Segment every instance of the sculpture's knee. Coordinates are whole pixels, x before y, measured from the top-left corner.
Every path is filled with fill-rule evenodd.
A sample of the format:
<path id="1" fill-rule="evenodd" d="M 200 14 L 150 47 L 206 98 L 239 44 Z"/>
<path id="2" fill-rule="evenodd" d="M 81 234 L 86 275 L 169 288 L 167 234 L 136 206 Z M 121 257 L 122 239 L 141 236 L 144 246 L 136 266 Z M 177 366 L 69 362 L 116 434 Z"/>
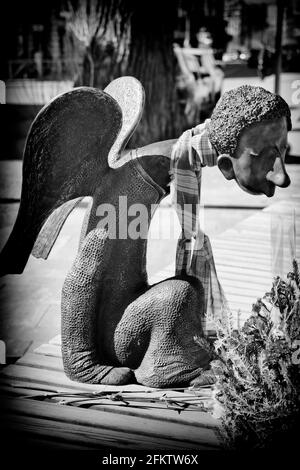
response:
<path id="1" fill-rule="evenodd" d="M 195 278 L 182 276 L 166 280 L 156 285 L 151 289 L 150 296 L 159 298 L 160 300 L 156 313 L 157 319 L 155 319 L 155 324 L 158 320 L 160 323 L 165 322 L 165 327 L 171 327 L 176 323 L 185 319 L 189 321 L 195 316 L 198 318 L 204 314 L 204 293 L 201 283 Z"/>
<path id="2" fill-rule="evenodd" d="M 148 296 L 149 321 L 151 321 L 151 337 L 148 349 L 139 367 L 135 372 L 138 382 L 150 386 L 161 387 L 186 383 L 201 373 L 202 368 L 208 365 L 210 358 L 208 353 L 195 341 L 195 337 L 202 336 L 202 319 L 204 312 L 204 296 L 201 284 L 195 278 L 174 278 L 162 282 L 154 286 L 147 292 Z"/>
<path id="3" fill-rule="evenodd" d="M 147 302 L 142 295 L 127 307 L 114 333 L 114 347 L 116 356 L 121 365 L 125 365 L 131 368 L 137 368 L 144 356 L 149 344 L 151 331 L 149 322 L 147 320 Z"/>
<path id="4" fill-rule="evenodd" d="M 152 334 L 167 334 L 177 328 L 177 326 L 186 321 L 191 322 L 191 318 L 196 317 L 199 319 L 199 313 L 201 309 L 202 293 L 200 284 L 194 278 L 174 278 L 162 282 L 152 287 L 139 297 L 127 307 L 115 331 L 114 338 L 114 347 L 116 356 L 120 364 L 133 368 L 138 367 L 144 356 L 149 346 Z M 198 327 L 200 328 L 200 320 L 197 320 Z"/>

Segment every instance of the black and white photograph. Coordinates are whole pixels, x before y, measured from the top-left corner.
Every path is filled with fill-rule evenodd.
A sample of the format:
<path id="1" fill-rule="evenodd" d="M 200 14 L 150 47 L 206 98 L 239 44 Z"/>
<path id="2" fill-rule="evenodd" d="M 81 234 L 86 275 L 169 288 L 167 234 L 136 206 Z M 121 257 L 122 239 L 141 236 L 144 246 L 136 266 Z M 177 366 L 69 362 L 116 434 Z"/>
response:
<path id="1" fill-rule="evenodd" d="M 69 463 L 76 460 L 87 468 L 90 456 L 97 468 L 137 468 L 146 465 L 186 465 L 194 467 L 243 455 L 245 464 L 250 455 L 282 456 L 287 467 L 298 450 L 300 430 L 300 0 L 3 0 L 0 11 L 0 442 L 10 461 L 45 463 L 59 451 Z"/>

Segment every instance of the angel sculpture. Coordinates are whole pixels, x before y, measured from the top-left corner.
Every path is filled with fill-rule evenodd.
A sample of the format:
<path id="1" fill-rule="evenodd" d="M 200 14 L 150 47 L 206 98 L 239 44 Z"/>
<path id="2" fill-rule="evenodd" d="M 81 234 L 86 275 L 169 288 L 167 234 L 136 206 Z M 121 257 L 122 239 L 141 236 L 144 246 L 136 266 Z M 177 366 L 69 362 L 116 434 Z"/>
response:
<path id="1" fill-rule="evenodd" d="M 147 237 L 128 237 L 120 223 L 123 209 L 119 202 L 125 196 L 127 207 L 133 207 L 138 203 L 146 207 L 149 223 L 152 216 L 151 209 L 169 192 L 170 174 L 170 161 L 178 142 L 189 145 L 186 159 L 182 158 L 182 170 L 189 170 L 190 159 L 203 154 L 203 141 L 211 148 L 212 164 L 217 164 L 227 179 L 235 179 L 241 188 L 251 193 L 272 196 L 276 186 L 286 187 L 290 183 L 284 165 L 287 131 L 291 129 L 290 111 L 283 99 L 258 87 L 244 86 L 225 94 L 217 106 L 211 118 L 203 127 L 184 133 L 183 138 L 155 143 L 132 151 L 124 150 L 141 117 L 144 100 L 144 91 L 139 81 L 132 77 L 123 77 L 113 81 L 104 91 L 86 87 L 81 87 L 56 97 L 40 111 L 30 129 L 24 153 L 22 194 L 19 212 L 12 232 L 0 258 L 1 273 L 22 273 L 31 252 L 36 257 L 47 258 L 68 215 L 83 197 L 92 196 L 93 202 L 85 218 L 77 257 L 64 283 L 62 294 L 62 353 L 65 372 L 71 379 L 87 383 L 122 384 L 136 381 L 142 384 L 157 387 L 188 384 L 208 371 L 211 358 L 209 352 L 194 339 L 203 335 L 203 317 L 207 309 L 207 287 L 193 271 L 185 266 L 173 277 L 151 286 L 147 283 L 146 262 Z M 114 235 L 101 222 L 107 205 L 115 207 Z M 211 288 L 213 283 L 212 273 L 214 267 L 212 262 L 212 270 L 205 271 Z M 207 162 L 198 160 L 195 175 Z M 208 242 L 204 237 L 204 248 Z M 204 266 L 209 257 L 203 260 Z"/>

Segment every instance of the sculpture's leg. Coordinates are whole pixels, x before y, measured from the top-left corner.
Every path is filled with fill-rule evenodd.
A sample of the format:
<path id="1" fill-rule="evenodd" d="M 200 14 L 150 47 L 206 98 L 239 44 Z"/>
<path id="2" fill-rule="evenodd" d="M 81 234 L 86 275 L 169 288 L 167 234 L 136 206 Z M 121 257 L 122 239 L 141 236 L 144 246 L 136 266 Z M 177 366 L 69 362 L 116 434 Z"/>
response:
<path id="1" fill-rule="evenodd" d="M 101 364 L 101 358 L 96 348 L 96 314 L 98 301 L 101 294 L 101 278 L 105 264 L 104 258 L 105 254 L 104 245 L 107 238 L 106 230 L 95 229 L 88 234 L 72 268 L 65 281 L 62 294 L 62 349 L 64 369 L 70 379 L 82 382 L 110 384 L 123 384 L 134 381 L 134 376 L 131 370 L 127 367 L 116 368 L 108 365 Z"/>
<path id="2" fill-rule="evenodd" d="M 203 290 L 201 285 L 196 279 L 189 277 L 176 277 L 162 282 L 152 287 L 127 307 L 115 333 L 115 350 L 120 363 L 136 369 L 135 375 L 138 382 L 148 386 L 159 387 L 188 384 L 194 378 L 200 376 L 202 371 L 208 368 L 210 360 L 210 354 L 195 341 L 195 336 L 202 336 L 201 316 L 203 312 Z"/>

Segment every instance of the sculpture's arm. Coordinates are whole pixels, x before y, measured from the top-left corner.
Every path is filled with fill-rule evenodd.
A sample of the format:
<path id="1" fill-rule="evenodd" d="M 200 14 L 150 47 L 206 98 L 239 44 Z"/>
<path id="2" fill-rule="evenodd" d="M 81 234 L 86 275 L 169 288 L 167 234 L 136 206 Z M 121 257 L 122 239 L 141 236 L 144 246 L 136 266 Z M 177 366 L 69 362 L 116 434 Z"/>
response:
<path id="1" fill-rule="evenodd" d="M 123 150 L 121 154 L 121 158 L 131 153 L 132 158 L 148 157 L 155 156 L 159 156 L 166 157 L 170 159 L 172 150 L 174 145 L 178 139 L 171 139 L 152 143 L 145 146 L 134 149 L 127 149 Z"/>
<path id="2" fill-rule="evenodd" d="M 170 176 L 169 175 L 171 155 L 174 144 L 177 142 L 177 139 L 170 139 L 168 140 L 156 142 L 139 148 L 123 151 L 121 157 L 125 160 L 137 159 L 141 165 L 151 178 L 168 193 L 169 191 Z"/>
<path id="3" fill-rule="evenodd" d="M 110 384 L 123 384 L 134 380 L 133 372 L 125 367 L 117 368 L 101 364 L 101 358 L 96 348 L 96 340 L 97 308 L 101 290 L 100 285 L 103 278 L 104 257 L 105 253 L 104 246 L 107 236 L 106 230 L 95 229 L 90 232 L 84 241 L 73 266 L 64 283 L 62 294 L 62 350 L 64 369 L 69 378 L 82 382 Z"/>
<path id="4" fill-rule="evenodd" d="M 177 141 L 177 139 L 170 139 L 168 140 L 156 142 L 137 149 L 137 153 L 138 157 L 149 156 L 164 156 L 168 158 L 172 157 L 171 156 L 171 153 L 174 145 Z"/>
<path id="5" fill-rule="evenodd" d="M 142 147 L 132 150 L 127 149 L 123 152 L 122 156 L 129 152 L 133 152 L 133 157 L 135 158 L 157 156 L 161 156 L 166 157 L 170 159 L 173 148 L 176 143 L 179 139 L 171 139 L 152 143 Z M 194 128 L 193 135 L 200 133 L 199 129 Z"/>

